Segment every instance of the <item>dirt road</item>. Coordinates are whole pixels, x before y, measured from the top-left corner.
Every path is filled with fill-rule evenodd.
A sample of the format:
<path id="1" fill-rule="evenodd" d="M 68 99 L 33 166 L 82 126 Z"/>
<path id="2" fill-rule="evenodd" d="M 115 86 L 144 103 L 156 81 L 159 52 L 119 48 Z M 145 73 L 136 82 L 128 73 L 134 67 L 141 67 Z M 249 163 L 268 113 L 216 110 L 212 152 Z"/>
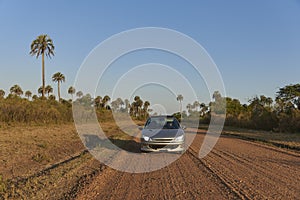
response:
<path id="1" fill-rule="evenodd" d="M 265 145 L 233 138 L 225 137 L 221 137 L 212 152 L 202 160 L 198 158 L 198 151 L 204 138 L 204 134 L 199 134 L 189 149 L 181 158 L 170 165 L 160 170 L 152 172 L 139 174 L 134 174 L 117 171 L 107 167 L 102 171 L 94 176 L 86 182 L 82 183 L 80 189 L 71 194 L 72 198 L 83 199 L 98 199 L 102 200 L 109 199 L 181 199 L 300 199 L 300 153 L 296 153 Z"/>

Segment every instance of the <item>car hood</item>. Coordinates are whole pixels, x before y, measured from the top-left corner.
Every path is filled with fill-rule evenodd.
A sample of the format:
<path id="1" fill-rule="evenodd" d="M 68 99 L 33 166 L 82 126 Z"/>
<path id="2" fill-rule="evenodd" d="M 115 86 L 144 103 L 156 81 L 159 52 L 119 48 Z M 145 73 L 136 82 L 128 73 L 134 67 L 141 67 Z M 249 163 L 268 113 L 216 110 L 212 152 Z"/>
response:
<path id="1" fill-rule="evenodd" d="M 147 136 L 153 138 L 174 138 L 180 136 L 184 134 L 184 131 L 181 129 L 143 129 L 142 131 L 142 135 L 145 136 Z"/>

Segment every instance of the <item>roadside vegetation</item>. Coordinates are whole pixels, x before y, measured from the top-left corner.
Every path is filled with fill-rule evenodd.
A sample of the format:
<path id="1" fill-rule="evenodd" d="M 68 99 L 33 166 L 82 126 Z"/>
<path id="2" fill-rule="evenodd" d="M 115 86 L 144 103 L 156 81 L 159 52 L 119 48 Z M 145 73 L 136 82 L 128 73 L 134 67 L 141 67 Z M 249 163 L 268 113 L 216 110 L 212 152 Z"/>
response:
<path id="1" fill-rule="evenodd" d="M 42 97 L 42 86 L 38 90 L 38 95 L 34 94 L 30 91 L 23 92 L 22 88 L 18 85 L 13 85 L 9 90 L 9 94 L 5 96 L 5 91 L 0 88 L 0 124 L 7 125 L 14 123 L 37 124 L 47 124 L 52 123 L 56 124 L 68 122 L 73 122 L 72 103 L 95 109 L 99 120 L 104 112 L 116 112 L 130 115 L 133 120 L 145 120 L 152 111 L 150 108 L 150 102 L 138 96 L 134 97 L 133 102 L 119 98 L 112 100 L 107 94 L 103 97 L 97 95 L 94 99 L 90 94 L 85 94 L 81 91 L 76 92 L 76 89 L 71 86 L 67 91 L 71 95 L 71 99 L 67 100 L 60 98 L 56 100 L 56 96 L 52 94 L 53 88 L 49 85 L 45 87 L 46 96 Z M 300 84 L 283 86 L 277 93 L 275 101 L 269 97 L 262 95 L 250 99 L 248 104 L 241 104 L 239 100 L 228 97 L 222 97 L 219 92 L 214 92 L 213 97 L 214 101 L 210 102 L 208 105 L 197 101 L 187 104 L 186 109 L 182 111 L 182 117 L 184 118 L 200 120 L 200 124 L 209 124 L 210 120 L 212 114 L 220 114 L 226 116 L 225 126 L 240 128 L 278 132 L 300 132 Z M 60 83 L 65 80 L 65 76 L 58 72 L 53 77 L 55 82 Z M 180 94 L 178 99 L 180 108 L 184 97 Z M 180 119 L 181 114 L 180 112 L 173 114 Z M 72 96 L 76 94 L 76 99 Z"/>
<path id="2" fill-rule="evenodd" d="M 257 96 L 249 100 L 247 104 L 241 104 L 239 100 L 228 97 L 222 97 L 218 91 L 213 94 L 214 101 L 209 103 L 208 105 L 196 101 L 187 105 L 186 107 L 187 111 L 182 112 L 182 117 L 195 118 L 200 118 L 200 124 L 209 124 L 212 113 L 222 114 L 226 114 L 225 126 L 240 128 L 278 132 L 300 132 L 300 84 L 295 84 L 291 85 L 288 85 L 281 88 L 277 91 L 275 100 L 270 97 L 267 97 L 263 95 Z M 180 116 L 180 112 L 175 115 Z M 226 113 L 224 109 L 222 109 L 226 107 Z"/>

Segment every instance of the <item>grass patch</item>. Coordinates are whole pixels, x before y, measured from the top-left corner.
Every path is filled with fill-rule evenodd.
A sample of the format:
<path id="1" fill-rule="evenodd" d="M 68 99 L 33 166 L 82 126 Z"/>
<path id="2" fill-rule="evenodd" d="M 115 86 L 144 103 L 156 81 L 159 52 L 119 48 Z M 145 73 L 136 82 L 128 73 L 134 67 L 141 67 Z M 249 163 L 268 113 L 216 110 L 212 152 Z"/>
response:
<path id="1" fill-rule="evenodd" d="M 4 193 L 5 193 L 7 188 L 6 187 L 6 183 L 3 179 L 2 175 L 0 175 L 0 195 L 4 195 Z"/>
<path id="2" fill-rule="evenodd" d="M 46 155 L 39 153 L 37 154 L 36 154 L 32 156 L 32 160 L 36 162 L 41 163 L 46 161 L 49 162 L 50 160 Z"/>
<path id="3" fill-rule="evenodd" d="M 40 143 L 36 145 L 38 146 L 38 147 L 46 149 L 47 148 L 47 144 L 45 143 Z"/>

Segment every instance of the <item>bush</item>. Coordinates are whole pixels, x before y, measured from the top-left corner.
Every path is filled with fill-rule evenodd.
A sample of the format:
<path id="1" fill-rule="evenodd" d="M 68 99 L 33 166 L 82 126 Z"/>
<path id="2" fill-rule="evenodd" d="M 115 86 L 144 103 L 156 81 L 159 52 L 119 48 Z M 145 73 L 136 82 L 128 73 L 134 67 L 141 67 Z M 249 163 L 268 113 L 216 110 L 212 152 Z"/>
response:
<path id="1" fill-rule="evenodd" d="M 31 101 L 16 96 L 12 96 L 12 97 L 4 99 L 0 99 L 0 121 L 8 124 L 13 123 L 51 123 L 68 122 L 72 122 L 72 110 L 70 104 L 65 104 L 57 102 L 53 100 L 42 100 L 38 99 Z"/>

